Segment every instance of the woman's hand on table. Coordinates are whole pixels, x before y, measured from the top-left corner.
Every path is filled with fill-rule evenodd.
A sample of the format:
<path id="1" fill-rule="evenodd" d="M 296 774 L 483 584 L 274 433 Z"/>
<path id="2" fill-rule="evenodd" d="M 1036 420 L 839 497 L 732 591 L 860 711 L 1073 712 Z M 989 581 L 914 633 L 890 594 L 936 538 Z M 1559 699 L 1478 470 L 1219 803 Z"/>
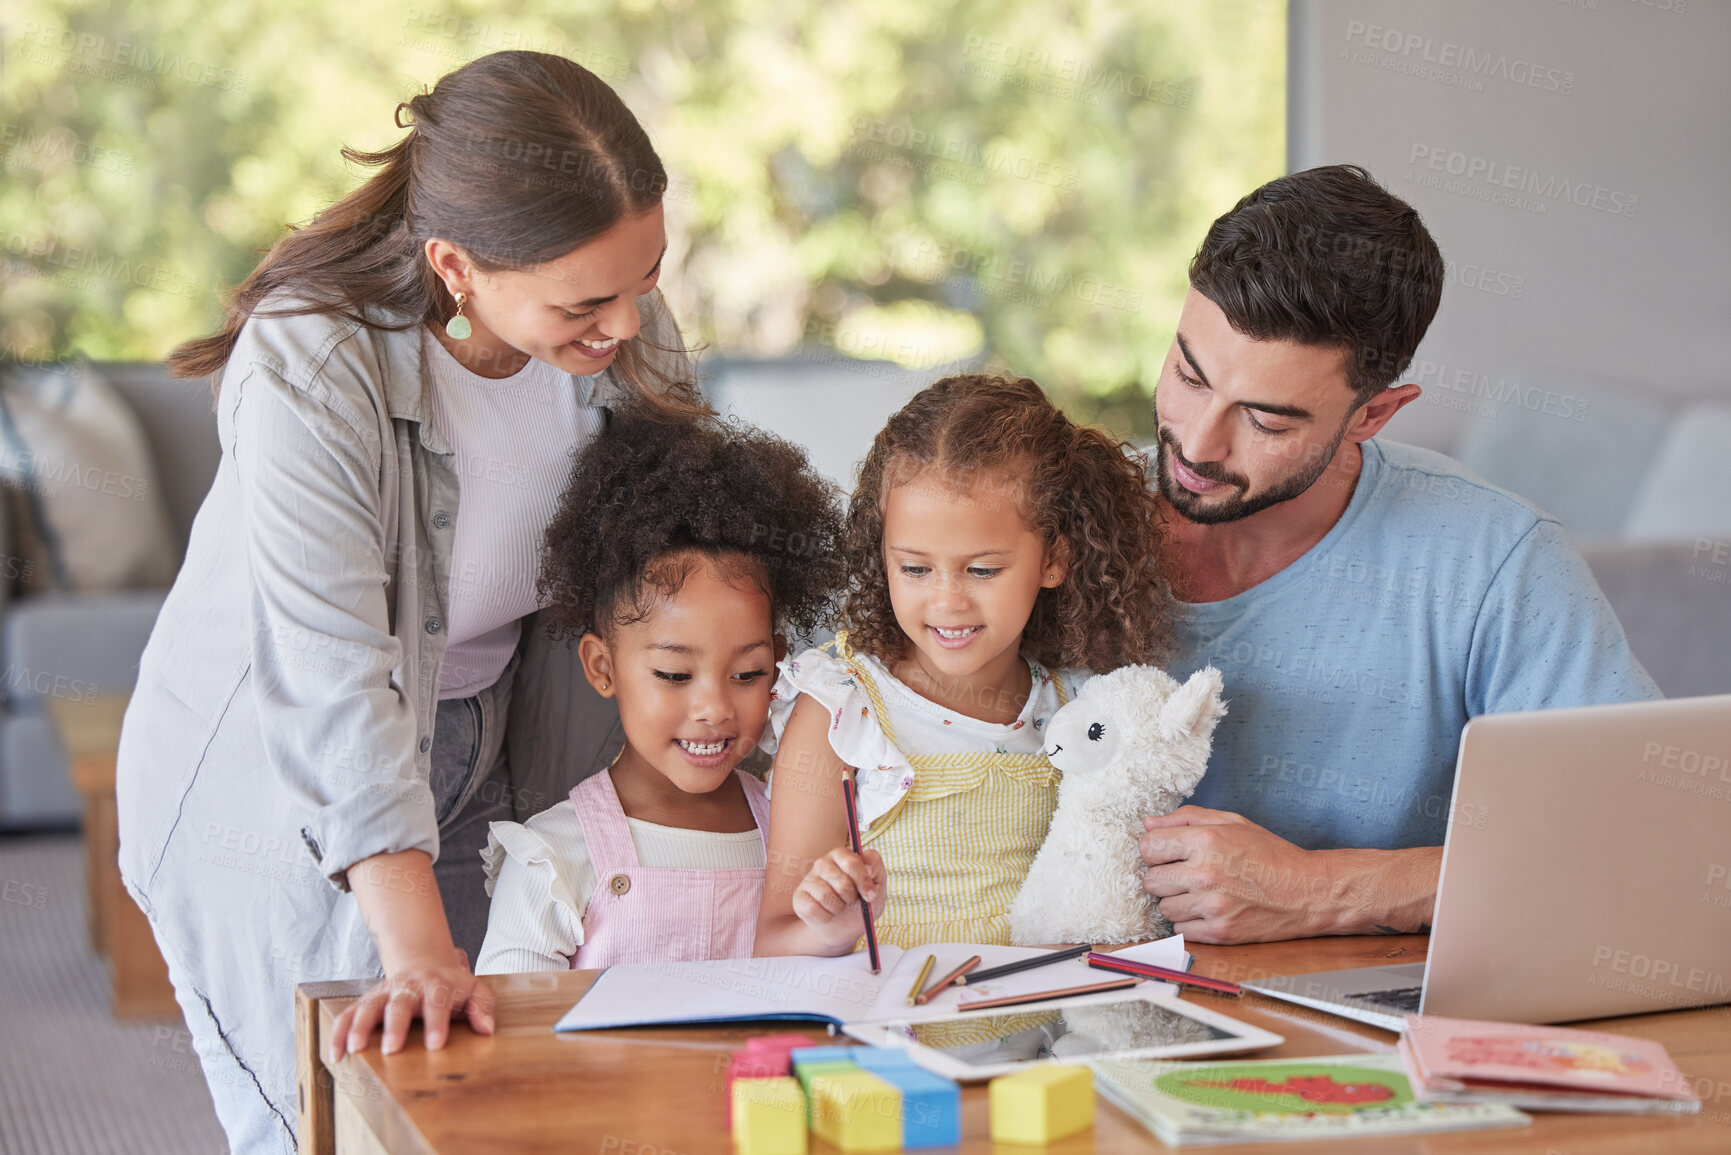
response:
<path id="1" fill-rule="evenodd" d="M 442 1049 L 448 1039 L 450 1020 L 460 1012 L 479 1035 L 493 1033 L 495 996 L 491 988 L 470 971 L 465 953 L 453 947 L 453 953 L 442 962 L 437 957 L 412 961 L 383 980 L 338 1016 L 332 1032 L 331 1062 L 339 1061 L 345 1054 L 366 1050 L 375 1027 L 383 1026 L 382 1053 L 389 1055 L 403 1048 L 411 1023 L 418 1017 L 424 1022 L 424 1043 L 428 1050 Z"/>
<path id="2" fill-rule="evenodd" d="M 495 993 L 472 973 L 466 954 L 453 945 L 429 855 L 418 850 L 377 854 L 361 861 L 347 871 L 349 884 L 379 952 L 386 978 L 339 1016 L 332 1033 L 332 1061 L 366 1048 L 375 1027 L 383 1025 L 383 1053 L 388 1055 L 402 1049 L 411 1023 L 418 1017 L 424 1021 L 424 1042 L 429 1051 L 444 1047 L 453 1014 L 462 1013 L 477 1034 L 493 1033 Z"/>

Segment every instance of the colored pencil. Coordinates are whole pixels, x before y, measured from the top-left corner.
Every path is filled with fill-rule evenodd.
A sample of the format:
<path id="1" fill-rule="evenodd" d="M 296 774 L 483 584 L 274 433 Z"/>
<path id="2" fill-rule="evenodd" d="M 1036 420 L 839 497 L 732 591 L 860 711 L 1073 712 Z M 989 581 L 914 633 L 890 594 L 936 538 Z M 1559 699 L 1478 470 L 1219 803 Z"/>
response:
<path id="1" fill-rule="evenodd" d="M 981 982 L 1085 955 L 1093 951 L 1092 945 L 1084 944 L 971 973 L 958 981 L 963 985 Z"/>
<path id="2" fill-rule="evenodd" d="M 980 963 L 981 957 L 977 955 L 968 959 L 922 992 L 915 1000 L 917 1005 L 923 1005 L 970 971 Z"/>
<path id="3" fill-rule="evenodd" d="M 1087 961 L 1089 966 L 1096 968 L 1188 985 L 1224 994 L 1242 995 L 1242 987 L 1228 981 L 1203 977 L 1180 971 L 1127 959 L 1122 959 L 1106 953 L 1093 952 L 1088 955 Z"/>
<path id="4" fill-rule="evenodd" d="M 1017 1005 L 1027 1003 L 1133 987 L 1144 981 L 1139 977 L 1128 976 L 1122 978 L 1095 984 L 960 1003 L 958 1009 L 968 1011 Z"/>
<path id="5" fill-rule="evenodd" d="M 854 780 L 843 770 L 843 791 L 847 814 L 849 841 L 852 851 L 857 855 L 863 853 L 858 828 L 858 812 Z M 873 918 L 869 904 L 862 894 L 860 901 L 869 956 L 870 973 L 877 974 L 881 971 L 880 957 Z"/>
<path id="6" fill-rule="evenodd" d="M 935 955 L 928 955 L 927 959 L 920 970 L 917 977 L 908 994 L 907 1001 L 909 1005 L 916 1005 L 918 997 L 922 992 L 935 963 Z"/>

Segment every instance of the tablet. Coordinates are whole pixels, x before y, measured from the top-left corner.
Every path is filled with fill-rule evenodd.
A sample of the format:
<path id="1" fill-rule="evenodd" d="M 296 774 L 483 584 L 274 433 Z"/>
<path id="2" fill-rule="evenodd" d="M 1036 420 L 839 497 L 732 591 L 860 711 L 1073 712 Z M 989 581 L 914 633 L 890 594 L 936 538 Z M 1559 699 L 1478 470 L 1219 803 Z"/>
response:
<path id="1" fill-rule="evenodd" d="M 1280 1045 L 1284 1037 L 1157 991 L 1150 986 L 1127 992 L 1111 992 L 994 1011 L 964 1012 L 914 1021 L 900 1020 L 846 1025 L 845 1033 L 872 1045 L 904 1049 L 915 1063 L 933 1072 L 960 1081 L 991 1078 L 1036 1063 L 1092 1058 L 1185 1058 L 1232 1053 Z"/>

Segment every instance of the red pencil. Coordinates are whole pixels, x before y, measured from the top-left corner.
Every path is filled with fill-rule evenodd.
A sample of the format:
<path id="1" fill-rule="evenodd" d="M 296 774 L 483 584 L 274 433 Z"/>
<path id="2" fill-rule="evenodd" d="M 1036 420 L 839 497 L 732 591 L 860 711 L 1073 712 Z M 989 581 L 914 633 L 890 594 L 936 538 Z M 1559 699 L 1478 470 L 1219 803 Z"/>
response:
<path id="1" fill-rule="evenodd" d="M 1197 976 L 1190 973 L 1116 957 L 1108 953 L 1090 952 L 1086 961 L 1090 967 L 1163 980 L 1197 987 L 1220 993 L 1239 995 L 1243 992 L 1238 985 L 1227 981 Z"/>
<path id="2" fill-rule="evenodd" d="M 858 828 L 858 812 L 854 780 L 843 770 L 843 791 L 846 808 L 850 849 L 857 855 L 863 853 Z M 869 956 L 870 973 L 877 974 L 881 972 L 881 965 L 873 918 L 869 904 L 862 895 L 860 901 Z"/>

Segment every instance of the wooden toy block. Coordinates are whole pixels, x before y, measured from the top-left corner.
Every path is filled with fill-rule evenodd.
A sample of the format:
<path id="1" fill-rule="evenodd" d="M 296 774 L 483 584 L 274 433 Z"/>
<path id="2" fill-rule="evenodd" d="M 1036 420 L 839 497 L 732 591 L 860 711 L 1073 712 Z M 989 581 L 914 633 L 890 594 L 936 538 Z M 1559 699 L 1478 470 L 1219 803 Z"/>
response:
<path id="1" fill-rule="evenodd" d="M 960 1091 L 956 1083 L 905 1062 L 900 1064 L 884 1063 L 870 1072 L 896 1088 L 901 1096 L 903 1146 L 909 1148 L 952 1146 L 960 1143 Z"/>
<path id="2" fill-rule="evenodd" d="M 798 1049 L 790 1053 L 790 1057 L 796 1069 L 803 1065 L 842 1062 L 852 1065 L 855 1061 L 855 1053 L 863 1049 L 851 1046 L 813 1046 Z"/>
<path id="3" fill-rule="evenodd" d="M 797 1081 L 790 1077 L 772 1078 L 742 1078 L 733 1082 L 730 1097 L 732 1138 L 738 1155 L 807 1155 L 807 1125 L 805 1099 Z"/>
<path id="4" fill-rule="evenodd" d="M 788 1053 L 769 1050 L 741 1050 L 733 1053 L 728 1063 L 727 1074 L 729 1082 L 736 1078 L 761 1078 L 791 1076 L 792 1066 Z"/>
<path id="5" fill-rule="evenodd" d="M 822 1074 L 833 1074 L 850 1072 L 860 1070 L 853 1063 L 833 1062 L 794 1064 L 794 1075 L 808 1096 L 811 1094 L 811 1083 L 816 1076 Z"/>
<path id="6" fill-rule="evenodd" d="M 898 1048 L 866 1046 L 854 1048 L 853 1060 L 860 1068 L 875 1071 L 887 1069 L 910 1069 L 924 1071 L 912 1059 L 907 1052 Z"/>
<path id="7" fill-rule="evenodd" d="M 811 1130 L 843 1152 L 888 1152 L 901 1149 L 903 1128 L 901 1095 L 897 1088 L 871 1072 L 853 1068 L 815 1073 L 810 1082 Z"/>
<path id="8" fill-rule="evenodd" d="M 731 1054 L 725 1073 L 725 1085 L 728 1119 L 730 1124 L 732 1117 L 732 1087 L 738 1079 L 760 1079 L 792 1076 L 791 1064 L 786 1052 L 768 1049 L 754 1050 L 743 1048 Z"/>
<path id="9" fill-rule="evenodd" d="M 852 1063 L 832 1062 L 823 1063 L 808 1063 L 802 1066 L 795 1065 L 794 1074 L 807 1098 L 808 1124 L 812 1113 L 813 1097 L 812 1080 L 820 1074 L 837 1074 L 853 1072 L 859 1070 Z"/>
<path id="10" fill-rule="evenodd" d="M 1042 1145 L 1081 1131 L 1094 1124 L 1095 1095 L 1091 1071 L 1086 1067 L 1050 1063 L 994 1079 L 990 1085 L 990 1131 L 993 1141 Z"/>
<path id="11" fill-rule="evenodd" d="M 751 1051 L 768 1050 L 787 1052 L 797 1049 L 813 1047 L 820 1045 L 804 1035 L 784 1034 L 758 1036 L 748 1039 L 742 1049 Z"/>

